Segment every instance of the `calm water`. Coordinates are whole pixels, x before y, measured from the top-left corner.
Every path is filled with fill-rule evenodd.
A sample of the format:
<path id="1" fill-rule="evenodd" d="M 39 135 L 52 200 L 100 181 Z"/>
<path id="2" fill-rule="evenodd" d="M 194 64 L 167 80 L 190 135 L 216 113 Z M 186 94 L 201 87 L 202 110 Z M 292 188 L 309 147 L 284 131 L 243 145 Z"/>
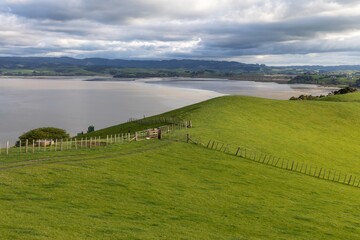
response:
<path id="1" fill-rule="evenodd" d="M 0 78 L 0 115 L 1 119 L 0 126 L 0 141 L 9 140 L 13 142 L 24 132 L 34 128 L 52 126 L 65 129 L 73 135 L 86 130 L 89 125 L 94 125 L 98 129 L 124 122 L 131 118 L 139 118 L 156 114 L 225 94 L 249 95 L 280 99 L 287 99 L 293 95 L 308 94 L 318 95 L 332 90 L 321 88 L 311 85 L 282 85 L 274 83 L 258 83 L 252 82 L 201 80 L 202 81 L 183 79 L 151 79 L 135 81 L 110 82 L 104 81 L 82 81 L 88 78 L 56 78 L 48 79 L 12 78 Z"/>

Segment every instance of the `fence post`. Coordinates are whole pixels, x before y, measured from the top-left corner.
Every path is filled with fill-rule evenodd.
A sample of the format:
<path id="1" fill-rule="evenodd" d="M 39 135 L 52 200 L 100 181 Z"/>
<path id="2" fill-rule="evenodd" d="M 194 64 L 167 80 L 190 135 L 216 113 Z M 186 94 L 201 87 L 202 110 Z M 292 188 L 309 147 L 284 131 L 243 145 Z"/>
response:
<path id="1" fill-rule="evenodd" d="M 322 169 L 321 167 L 318 175 L 318 178 L 320 178 L 322 170 Z"/>
<path id="2" fill-rule="evenodd" d="M 228 143 L 224 149 L 224 152 L 225 154 L 227 150 L 229 146 L 229 145 Z"/>
<path id="3" fill-rule="evenodd" d="M 279 156 L 275 165 L 277 168 L 278 163 L 280 160 Z"/>
<path id="4" fill-rule="evenodd" d="M 213 141 L 211 148 L 212 150 L 215 143 L 215 141 Z"/>
<path id="5" fill-rule="evenodd" d="M 19 145 L 20 143 L 19 148 L 19 153 L 21 153 L 22 147 L 21 149 L 22 142 L 23 141 L 19 140 Z"/>
<path id="6" fill-rule="evenodd" d="M 6 144 L 6 153 L 8 156 L 9 152 L 9 141 L 7 141 Z"/>
<path id="7" fill-rule="evenodd" d="M 352 177 L 352 176 L 351 174 L 348 182 L 348 186 L 350 184 Z"/>
<path id="8" fill-rule="evenodd" d="M 221 151 L 224 145 L 224 143 L 222 143 L 222 144 L 219 151 Z"/>
<path id="9" fill-rule="evenodd" d="M 55 142 L 55 153 L 57 151 L 58 139 L 56 139 Z"/>
<path id="10" fill-rule="evenodd" d="M 35 139 L 33 139 L 32 144 L 32 153 L 36 152 L 35 151 Z"/>
<path id="11" fill-rule="evenodd" d="M 334 175 L 332 181 L 335 181 L 336 174 L 336 170 L 334 173 Z"/>
<path id="12" fill-rule="evenodd" d="M 238 147 L 236 152 L 235 156 L 238 156 L 239 150 L 240 152 L 240 147 Z"/>

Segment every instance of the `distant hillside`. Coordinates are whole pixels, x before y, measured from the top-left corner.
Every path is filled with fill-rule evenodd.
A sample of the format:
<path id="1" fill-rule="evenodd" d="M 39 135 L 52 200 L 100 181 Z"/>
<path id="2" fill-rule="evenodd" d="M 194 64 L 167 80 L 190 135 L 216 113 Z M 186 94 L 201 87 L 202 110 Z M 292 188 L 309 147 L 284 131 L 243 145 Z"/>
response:
<path id="1" fill-rule="evenodd" d="M 200 78 L 216 78 L 238 80 L 267 82 L 290 83 L 303 83 L 327 85 L 348 85 L 353 86 L 360 75 L 360 65 L 326 66 L 287 66 L 279 67 L 267 66 L 263 64 L 249 64 L 232 61 L 194 60 L 135 60 L 92 58 L 78 59 L 67 57 L 54 58 L 48 57 L 0 57 L 0 76 L 95 76 L 104 75 L 119 78 L 179 77 Z"/>
<path id="2" fill-rule="evenodd" d="M 206 70 L 229 71 L 237 71 L 241 70 L 250 72 L 259 71 L 267 66 L 263 65 L 255 64 L 246 64 L 237 62 L 219 61 L 197 60 L 163 60 L 159 61 L 151 60 L 130 60 L 94 58 L 78 59 L 66 57 L 56 58 L 32 57 L 0 57 L 0 68 L 19 68 L 17 67 L 28 68 L 51 67 L 62 65 L 73 66 L 89 67 L 89 66 L 125 68 L 163 69 L 180 69 L 178 68 L 193 70 Z"/>

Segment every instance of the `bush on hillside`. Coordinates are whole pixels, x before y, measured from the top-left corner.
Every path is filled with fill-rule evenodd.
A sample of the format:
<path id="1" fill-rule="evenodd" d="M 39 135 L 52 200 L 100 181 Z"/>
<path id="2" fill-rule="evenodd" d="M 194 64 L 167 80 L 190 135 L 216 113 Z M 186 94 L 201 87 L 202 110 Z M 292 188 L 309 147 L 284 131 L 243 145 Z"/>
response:
<path id="1" fill-rule="evenodd" d="M 350 93 L 358 91 L 357 90 L 357 89 L 353 87 L 347 87 L 340 89 L 336 91 L 333 91 L 332 94 L 334 95 L 338 95 Z M 329 95 L 331 95 L 330 93 Z"/>
<path id="2" fill-rule="evenodd" d="M 345 94 L 346 94 L 354 92 L 358 91 L 357 90 L 357 89 L 353 87 L 346 87 L 335 91 L 333 91 L 326 96 L 338 95 Z M 298 97 L 294 97 L 294 96 L 289 99 L 291 100 L 314 100 L 325 97 L 324 95 L 317 96 L 307 95 L 301 95 Z"/>
<path id="3" fill-rule="evenodd" d="M 31 130 L 21 135 L 19 138 L 21 141 L 25 141 L 27 138 L 29 141 L 36 140 L 47 140 L 64 139 L 69 138 L 69 135 L 65 130 L 57 128 L 51 127 L 45 127 L 43 128 L 39 128 Z"/>

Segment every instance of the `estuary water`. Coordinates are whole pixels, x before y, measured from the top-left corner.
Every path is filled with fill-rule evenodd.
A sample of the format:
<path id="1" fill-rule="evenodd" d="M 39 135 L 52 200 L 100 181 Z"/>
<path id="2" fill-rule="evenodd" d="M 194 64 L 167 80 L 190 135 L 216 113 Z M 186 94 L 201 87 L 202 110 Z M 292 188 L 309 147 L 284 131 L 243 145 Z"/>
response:
<path id="1" fill-rule="evenodd" d="M 65 129 L 72 135 L 86 130 L 89 125 L 94 125 L 98 129 L 124 122 L 131 118 L 141 118 L 160 113 L 205 100 L 226 94 L 248 95 L 278 99 L 287 99 L 292 96 L 297 96 L 301 94 L 310 94 L 315 95 L 326 94 L 334 89 L 320 87 L 312 85 L 293 85 L 270 83 L 246 82 L 215 79 L 144 79 L 133 81 L 114 81 L 106 78 L 94 79 L 87 77 L 74 77 L 70 78 L 60 77 L 52 78 L 0 78 L 0 142 L 8 140 L 14 143 L 21 134 L 31 129 L 49 126 Z"/>

